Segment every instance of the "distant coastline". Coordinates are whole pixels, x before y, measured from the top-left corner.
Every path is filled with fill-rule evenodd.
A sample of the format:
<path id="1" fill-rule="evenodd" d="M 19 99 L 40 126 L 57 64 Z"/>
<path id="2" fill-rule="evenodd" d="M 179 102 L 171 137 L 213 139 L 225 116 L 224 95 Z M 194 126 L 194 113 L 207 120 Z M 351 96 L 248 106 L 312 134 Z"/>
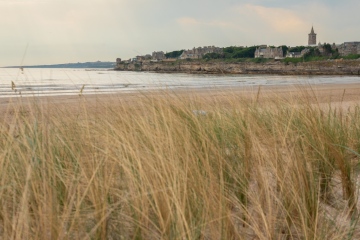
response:
<path id="1" fill-rule="evenodd" d="M 79 63 L 81 62 L 75 63 L 56 64 L 44 65 L 39 65 L 21 66 L 12 66 L 2 67 L 5 68 L 107 68 L 112 69 L 116 66 L 115 62 L 105 62 L 97 61 L 95 62 L 89 62 Z"/>

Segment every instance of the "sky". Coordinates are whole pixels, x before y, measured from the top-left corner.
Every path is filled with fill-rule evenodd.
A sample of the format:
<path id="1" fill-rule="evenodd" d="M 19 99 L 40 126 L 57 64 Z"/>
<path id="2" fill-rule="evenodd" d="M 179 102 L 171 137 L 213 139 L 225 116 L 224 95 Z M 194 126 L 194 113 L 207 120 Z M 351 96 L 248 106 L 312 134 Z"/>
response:
<path id="1" fill-rule="evenodd" d="M 128 59 L 137 55 L 151 54 L 154 50 L 166 52 L 202 46 L 250 46 L 263 44 L 279 46 L 283 45 L 292 46 L 307 45 L 307 37 L 313 25 L 319 43 L 342 43 L 348 41 L 360 41 L 360 0 L 201 0 L 0 0 L 0 66 L 50 64 L 95 61 L 113 61 L 117 58 Z"/>

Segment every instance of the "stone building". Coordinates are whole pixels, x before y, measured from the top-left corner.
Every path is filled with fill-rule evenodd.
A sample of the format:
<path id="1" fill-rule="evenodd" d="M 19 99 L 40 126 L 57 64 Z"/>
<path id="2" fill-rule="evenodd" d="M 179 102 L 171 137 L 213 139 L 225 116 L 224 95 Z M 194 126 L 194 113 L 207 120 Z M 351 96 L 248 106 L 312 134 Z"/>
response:
<path id="1" fill-rule="evenodd" d="M 301 56 L 303 56 L 307 54 L 308 53 L 310 53 L 310 49 L 306 48 L 301 51 Z"/>
<path id="2" fill-rule="evenodd" d="M 333 43 L 331 46 L 331 50 L 335 51 L 337 50 L 340 56 L 346 56 L 352 54 L 360 54 L 360 42 L 345 42 L 342 44 L 337 44 Z M 325 44 L 323 44 L 319 43 L 317 47 L 317 48 L 322 55 L 332 55 L 328 53 L 327 53 L 325 48 Z"/>
<path id="3" fill-rule="evenodd" d="M 144 55 L 136 56 L 136 61 L 140 62 L 148 60 L 151 60 L 152 56 L 149 54 Z"/>
<path id="4" fill-rule="evenodd" d="M 360 54 L 360 42 L 344 42 L 344 43 L 338 46 L 337 47 L 340 55 L 342 56 L 346 56 L 350 54 Z"/>
<path id="5" fill-rule="evenodd" d="M 300 52 L 287 52 L 286 57 L 287 58 L 300 58 L 304 56 L 306 54 L 310 52 L 310 50 L 306 48 L 304 49 Z"/>
<path id="6" fill-rule="evenodd" d="M 319 42 L 317 46 L 317 48 L 321 54 L 323 54 L 325 50 L 323 43 L 322 45 L 321 42 Z"/>
<path id="7" fill-rule="evenodd" d="M 165 59 L 165 55 L 163 51 L 158 51 L 160 52 L 153 52 L 152 55 L 152 60 L 161 60 Z"/>
<path id="8" fill-rule="evenodd" d="M 210 53 L 216 53 L 221 54 L 223 53 L 223 49 L 218 47 L 212 46 L 207 46 L 203 47 L 194 48 L 191 50 L 187 50 L 183 52 L 179 58 L 182 59 L 198 59 L 202 58 L 205 54 Z"/>
<path id="9" fill-rule="evenodd" d="M 255 54 L 254 58 L 283 58 L 283 51 L 281 47 L 275 48 L 277 47 L 269 47 L 265 45 L 264 45 L 257 48 L 256 47 Z"/>
<path id="10" fill-rule="evenodd" d="M 311 30 L 311 31 L 308 35 L 308 44 L 309 46 L 313 46 L 317 45 L 316 35 L 317 37 L 317 35 L 314 31 L 313 26 Z"/>

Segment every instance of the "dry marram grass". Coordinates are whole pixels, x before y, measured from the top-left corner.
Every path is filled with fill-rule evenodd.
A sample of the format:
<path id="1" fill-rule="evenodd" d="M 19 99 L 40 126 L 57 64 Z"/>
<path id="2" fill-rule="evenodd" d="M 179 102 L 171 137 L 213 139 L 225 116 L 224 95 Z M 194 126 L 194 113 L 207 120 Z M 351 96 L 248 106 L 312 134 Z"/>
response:
<path id="1" fill-rule="evenodd" d="M 76 111 L 71 111 L 66 108 L 32 101 L 11 103 L 1 119 L 0 138 L 0 202 L 0 234 L 3 239 L 181 239 L 360 239 L 358 191 L 360 182 L 358 174 L 359 166 L 360 108 L 356 106 L 346 110 L 329 106 L 325 108 L 309 102 L 313 95 L 305 92 L 300 100 L 290 101 L 274 97 L 264 105 L 258 103 L 258 96 L 248 100 L 231 94 L 219 101 L 214 98 L 211 105 L 196 96 L 189 98 L 164 94 L 163 96 L 142 96 L 136 104 L 122 104 L 118 98 L 108 102 L 100 101 L 91 107 L 80 97 Z"/>

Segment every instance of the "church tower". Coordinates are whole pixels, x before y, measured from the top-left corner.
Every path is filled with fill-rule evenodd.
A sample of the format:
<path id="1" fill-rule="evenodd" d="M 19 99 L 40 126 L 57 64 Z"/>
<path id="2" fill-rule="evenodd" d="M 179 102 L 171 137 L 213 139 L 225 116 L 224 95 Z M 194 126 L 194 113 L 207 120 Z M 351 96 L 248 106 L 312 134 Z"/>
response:
<path id="1" fill-rule="evenodd" d="M 309 35 L 308 33 L 308 44 L 309 46 L 314 45 L 316 45 L 317 44 L 316 37 L 317 34 L 315 33 L 313 28 L 313 26 Z"/>

